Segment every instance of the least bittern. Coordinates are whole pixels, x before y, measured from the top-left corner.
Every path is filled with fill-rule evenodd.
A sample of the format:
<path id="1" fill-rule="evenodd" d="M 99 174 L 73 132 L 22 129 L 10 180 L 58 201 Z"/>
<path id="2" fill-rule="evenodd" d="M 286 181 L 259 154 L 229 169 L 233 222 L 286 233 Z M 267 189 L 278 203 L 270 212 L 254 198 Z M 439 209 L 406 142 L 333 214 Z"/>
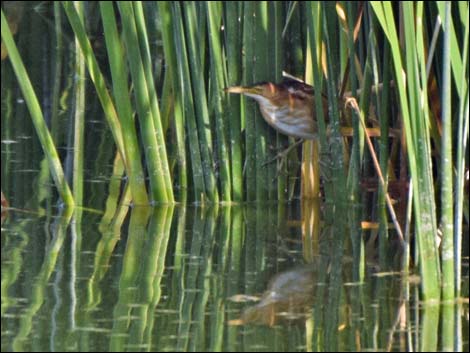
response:
<path id="1" fill-rule="evenodd" d="M 300 139 L 278 155 L 275 159 L 281 156 L 281 164 L 277 167 L 280 170 L 284 161 L 291 149 L 292 149 L 304 140 L 312 140 L 317 138 L 317 122 L 315 118 L 314 93 L 313 87 L 300 81 L 291 79 L 286 79 L 280 83 L 276 84 L 269 82 L 263 82 L 255 84 L 251 86 L 234 86 L 226 88 L 226 92 L 241 94 L 254 98 L 258 102 L 262 116 L 269 125 L 281 133 L 296 138 Z M 323 97 L 323 108 L 326 109 L 327 105 L 326 97 Z"/>
<path id="2" fill-rule="evenodd" d="M 258 103 L 263 117 L 268 124 L 281 133 L 296 138 L 312 140 L 317 138 L 317 127 L 314 91 L 313 87 L 298 80 L 290 79 L 287 79 L 277 84 L 269 82 L 263 82 L 255 84 L 251 86 L 233 86 L 225 89 L 226 92 L 241 94 L 254 98 Z M 367 134 L 371 137 L 375 137 L 380 136 L 380 129 L 374 128 L 366 128 Z M 352 136 L 352 128 L 341 126 L 340 131 L 342 136 Z M 328 121 L 327 106 L 328 100 L 323 94 L 322 99 L 324 116 Z M 342 105 L 350 100 L 354 100 L 349 93 L 344 93 L 340 99 Z M 391 136 L 396 137 L 400 137 L 400 131 L 395 129 L 390 129 Z M 378 87 L 373 89 L 381 89 L 382 83 Z"/>
<path id="3" fill-rule="evenodd" d="M 255 99 L 259 104 L 260 110 L 263 117 L 268 124 L 281 133 L 292 137 L 311 140 L 317 138 L 317 123 L 314 117 L 315 112 L 314 103 L 314 94 L 313 87 L 302 82 L 290 79 L 286 79 L 280 83 L 276 84 L 265 82 L 255 84 L 251 86 L 234 86 L 226 88 L 226 92 L 241 94 Z M 324 107 L 326 107 L 326 99 L 324 99 Z"/>

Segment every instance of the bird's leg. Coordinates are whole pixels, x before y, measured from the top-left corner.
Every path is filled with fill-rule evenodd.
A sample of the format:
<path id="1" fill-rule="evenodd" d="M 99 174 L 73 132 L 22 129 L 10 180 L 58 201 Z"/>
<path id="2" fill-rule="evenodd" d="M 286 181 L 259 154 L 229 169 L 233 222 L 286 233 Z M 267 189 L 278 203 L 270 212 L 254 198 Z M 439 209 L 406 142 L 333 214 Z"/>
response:
<path id="1" fill-rule="evenodd" d="M 303 139 L 299 139 L 291 145 L 287 147 L 287 148 L 280 152 L 272 159 L 262 164 L 262 166 L 264 166 L 268 165 L 277 160 L 280 159 L 280 163 L 277 167 L 277 173 L 276 177 L 279 174 L 282 169 L 283 165 L 284 164 L 286 160 L 288 155 L 292 149 L 296 147 L 304 141 Z"/>

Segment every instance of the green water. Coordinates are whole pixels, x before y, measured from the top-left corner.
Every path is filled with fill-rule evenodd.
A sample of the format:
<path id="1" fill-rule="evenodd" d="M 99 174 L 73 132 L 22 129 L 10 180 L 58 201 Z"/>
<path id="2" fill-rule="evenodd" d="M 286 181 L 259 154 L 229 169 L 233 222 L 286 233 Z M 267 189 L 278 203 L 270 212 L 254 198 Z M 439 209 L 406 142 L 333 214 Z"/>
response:
<path id="1" fill-rule="evenodd" d="M 2 351 L 252 351 L 400 350 L 419 350 L 435 341 L 438 349 L 438 336 L 425 336 L 439 331 L 439 306 L 423 307 L 418 298 L 418 285 L 395 272 L 383 272 L 374 258 L 366 261 L 363 282 L 353 282 L 354 260 L 347 246 L 338 262 L 335 238 L 349 235 L 335 233 L 334 226 L 326 226 L 313 238 L 300 227 L 288 227 L 276 205 L 195 208 L 191 207 L 131 208 L 121 226 L 100 226 L 101 213 L 83 212 L 79 223 L 74 217 L 62 216 L 56 208 L 42 216 L 11 210 L 2 228 L 2 288 L 1 347 Z M 463 348 L 468 346 L 468 313 L 468 303 L 463 306 L 453 306 L 462 329 Z M 300 211 L 294 207 L 284 209 L 287 217 Z"/>
<path id="2" fill-rule="evenodd" d="M 335 318 L 325 316 L 328 302 L 326 294 L 329 260 L 327 256 L 311 270 L 322 269 L 321 279 L 306 296 L 312 296 L 314 312 L 294 321 L 278 324 L 271 328 L 256 326 L 230 326 L 228 321 L 241 317 L 241 310 L 254 304 L 231 302 L 230 297 L 242 294 L 256 295 L 262 293 L 271 277 L 276 273 L 288 270 L 303 262 L 300 234 L 283 233 L 268 216 L 274 212 L 268 208 L 246 209 L 239 207 L 202 209 L 169 208 L 152 210 L 149 215 L 136 208 L 131 213 L 129 221 L 120 229 L 99 230 L 99 216 L 84 213 L 81 224 L 67 224 L 68 219 L 12 215 L 2 230 L 2 350 L 81 350 L 92 351 L 125 350 L 280 350 L 305 349 L 314 342 L 307 342 L 308 324 L 313 325 L 317 316 L 321 324 L 326 326 L 330 320 L 340 323 L 342 328 L 332 333 L 339 347 L 345 348 L 354 343 L 355 329 L 372 338 L 374 327 L 387 322 L 390 330 L 399 301 L 390 309 L 390 289 L 401 285 L 393 276 L 370 278 L 367 284 L 351 284 L 341 289 L 342 299 Z M 377 346 L 372 345 L 375 340 L 360 342 L 363 348 L 385 348 L 386 335 L 376 333 Z M 244 217 L 245 212 L 263 213 L 263 224 L 249 224 Z M 314 341 L 324 342 L 325 327 L 317 327 Z M 370 318 L 366 321 L 360 309 L 365 303 Z M 354 298 L 359 293 L 364 294 L 363 298 Z"/>

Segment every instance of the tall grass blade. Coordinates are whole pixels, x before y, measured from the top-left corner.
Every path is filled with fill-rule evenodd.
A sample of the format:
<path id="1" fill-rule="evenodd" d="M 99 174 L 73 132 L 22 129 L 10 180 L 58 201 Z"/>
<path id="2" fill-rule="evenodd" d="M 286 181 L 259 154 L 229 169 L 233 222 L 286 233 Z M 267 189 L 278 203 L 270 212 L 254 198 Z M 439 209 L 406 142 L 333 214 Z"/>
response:
<path id="1" fill-rule="evenodd" d="M 242 9 L 242 2 L 226 2 L 224 7 L 225 11 L 224 25 L 225 29 L 225 36 L 224 41 L 227 64 L 227 74 L 228 86 L 231 86 L 240 84 L 241 76 L 242 52 L 241 47 L 242 32 L 241 34 L 242 25 L 241 21 L 233 21 L 234 18 L 241 19 Z M 230 153 L 232 184 L 232 195 L 233 201 L 239 202 L 244 199 L 243 190 L 243 166 L 242 143 L 241 130 L 242 112 L 240 108 L 240 95 L 229 95 L 226 114 L 229 118 L 229 129 Z"/>
<path id="2" fill-rule="evenodd" d="M 419 253 L 421 273 L 423 277 L 422 286 L 425 299 L 433 300 L 438 299 L 440 294 L 439 285 L 439 264 L 434 237 L 437 230 L 435 215 L 435 205 L 432 196 L 434 196 L 430 170 L 429 138 L 426 123 L 426 117 L 422 116 L 423 110 L 420 103 L 420 96 L 426 97 L 426 80 L 419 85 L 418 57 L 416 59 L 416 42 L 421 40 L 422 33 L 416 34 L 415 27 L 414 10 L 412 4 L 404 4 L 405 49 L 406 69 L 402 59 L 402 53 L 394 20 L 391 2 L 370 3 L 390 44 L 395 74 L 395 81 L 399 96 L 401 114 L 403 119 L 408 156 L 408 162 L 413 182 L 414 191 L 413 204 L 416 217 L 415 224 Z M 421 74 L 423 66 L 421 61 Z M 418 121 L 421 126 L 416 126 Z"/>
<path id="3" fill-rule="evenodd" d="M 165 60 L 168 68 L 165 74 L 165 87 L 169 90 L 168 86 L 171 86 L 171 94 L 167 92 L 167 99 L 163 101 L 163 112 L 173 112 L 173 116 L 168 119 L 173 121 L 176 140 L 176 156 L 178 167 L 178 179 L 176 186 L 179 191 L 178 200 L 181 202 L 186 202 L 188 189 L 188 167 L 185 146 L 185 120 L 183 104 L 184 104 L 183 97 L 180 93 L 182 89 L 179 77 L 179 72 L 175 41 L 173 39 L 173 26 L 174 26 L 170 3 L 162 1 L 158 3 L 159 16 L 161 21 L 161 30 Z M 202 182 L 199 176 L 194 175 L 197 187 L 195 199 L 198 200 L 198 192 Z"/>
<path id="4" fill-rule="evenodd" d="M 2 9 L 1 14 L 1 35 L 4 43 L 8 51 L 9 57 L 28 108 L 42 147 L 46 155 L 52 175 L 60 196 L 65 205 L 72 207 L 74 206 L 74 199 L 68 184 L 65 178 L 61 163 L 53 140 L 47 127 L 43 116 L 42 111 L 27 72 L 17 48 L 10 30 L 9 25 Z"/>
<path id="5" fill-rule="evenodd" d="M 256 166 L 256 147 L 257 141 L 255 119 L 262 119 L 257 114 L 257 108 L 255 103 L 244 97 L 241 98 L 243 114 L 245 118 L 244 126 L 245 134 L 245 158 L 244 167 L 246 191 L 246 201 L 253 201 L 257 199 L 256 178 L 257 171 Z M 253 66 L 255 51 L 253 38 L 256 34 L 254 12 L 255 14 L 255 3 L 250 1 L 245 1 L 243 9 L 243 45 L 244 54 L 242 64 L 243 71 L 242 82 L 245 86 L 255 82 L 254 65 Z"/>
<path id="6" fill-rule="evenodd" d="M 192 90 L 188 89 L 191 85 L 190 71 L 187 54 L 186 40 L 184 36 L 181 8 L 179 3 L 170 3 L 173 38 L 175 45 L 176 59 L 177 81 L 176 90 L 181 98 L 187 135 L 189 140 L 192 170 L 195 201 L 200 202 L 209 201 L 218 202 L 218 194 L 217 190 L 207 188 L 205 175 L 208 171 L 201 152 L 199 135 L 194 107 L 194 99 Z"/>
<path id="7" fill-rule="evenodd" d="M 135 159 L 138 150 L 137 143 L 137 139 L 131 115 L 118 115 L 115 108 L 113 101 L 107 89 L 103 75 L 100 69 L 84 27 L 80 20 L 78 15 L 71 2 L 63 2 L 63 6 L 75 35 L 79 42 L 91 78 L 94 84 L 108 123 L 114 138 L 118 150 L 122 155 L 131 187 L 132 194 L 134 203 L 141 205 L 148 205 L 148 200 L 142 166 L 139 159 Z M 113 72 L 113 66 L 116 65 L 116 71 L 123 70 L 123 63 L 115 63 L 110 57 L 110 62 Z M 114 45 L 112 52 L 119 52 L 119 41 L 114 41 L 109 45 Z M 116 101 L 123 99 L 127 93 L 121 92 L 122 96 L 116 96 Z M 124 81 L 123 76 L 120 80 Z"/>
<path id="8" fill-rule="evenodd" d="M 468 213 L 468 194 L 465 205 L 464 187 L 465 179 L 465 150 L 467 152 L 469 124 L 469 103 L 468 80 L 469 74 L 468 70 L 469 34 L 469 5 L 467 2 L 466 7 L 459 6 L 464 29 L 463 42 L 463 51 L 462 60 L 465 71 L 461 78 L 460 87 L 461 85 L 461 97 L 459 101 L 457 131 L 456 154 L 456 166 L 457 170 L 456 177 L 454 184 L 455 190 L 454 237 L 454 260 L 456 297 L 460 297 L 461 293 L 461 276 L 462 238 L 463 234 L 462 227 L 464 209 L 466 209 L 467 224 L 469 220 Z M 459 346 L 454 348 L 459 351 Z M 459 85 L 457 80 L 455 85 Z"/>
<path id="9" fill-rule="evenodd" d="M 444 41 L 442 71 L 442 92 L 441 96 L 442 108 L 442 141 L 441 164 L 441 214 L 442 246 L 441 250 L 442 254 L 442 294 L 444 300 L 450 300 L 454 298 L 454 271 L 453 216 L 453 174 L 452 139 L 452 122 L 451 93 L 450 30 L 451 2 L 446 2 L 445 16 L 443 20 Z"/>
<path id="10" fill-rule="evenodd" d="M 152 69 L 152 63 L 146 26 L 142 2 L 133 2 L 133 4 L 140 48 L 142 54 L 143 66 L 145 73 L 148 93 L 150 101 L 150 109 L 151 109 L 157 144 L 156 146 L 157 150 L 156 154 L 161 159 L 161 171 L 168 202 L 173 202 L 174 200 L 172 181 L 170 172 L 165 138 L 157 94 L 153 78 Z"/>
<path id="11" fill-rule="evenodd" d="M 85 89 L 86 85 L 85 76 L 85 64 L 83 56 L 80 50 L 79 44 L 77 40 L 75 40 L 75 73 L 75 97 L 74 128 L 74 137 L 73 160 L 73 190 L 75 202 L 79 205 L 83 205 L 83 194 L 84 160 L 85 156 L 84 152 L 85 144 L 85 108 L 86 104 L 85 99 Z M 77 2 L 75 5 L 82 21 L 84 17 L 84 8 L 83 3 Z M 76 218 L 76 223 L 80 224 L 80 217 Z"/>
<path id="12" fill-rule="evenodd" d="M 224 79 L 224 74 L 226 71 L 224 63 L 224 55 L 220 40 L 220 30 L 222 15 L 222 3 L 216 2 L 208 2 L 207 7 L 208 33 L 209 33 L 211 78 L 212 90 L 212 99 L 214 103 L 216 131 L 218 151 L 221 191 L 222 195 L 221 200 L 226 202 L 231 201 L 231 180 L 229 146 L 227 142 L 226 129 L 226 118 L 224 112 L 227 106 L 226 101 L 226 94 L 222 94 L 225 80 Z"/>
<path id="13" fill-rule="evenodd" d="M 191 76 L 192 91 L 194 95 L 194 111 L 197 124 L 204 179 L 207 191 L 211 200 L 216 201 L 217 197 L 217 182 L 214 170 L 214 158 L 215 156 L 211 125 L 209 114 L 208 101 L 208 96 L 206 86 L 206 80 L 204 76 L 204 68 L 202 62 L 202 54 L 205 50 L 201 50 L 200 39 L 204 32 L 201 26 L 206 27 L 205 23 L 198 25 L 197 21 L 196 6 L 195 2 L 188 2 L 181 8 L 184 14 L 185 26 L 185 36 L 187 43 L 189 67 Z M 226 157 L 225 161 L 230 160 Z"/>
<path id="14" fill-rule="evenodd" d="M 138 115 L 144 147 L 150 180 L 152 197 L 152 201 L 165 203 L 172 200 L 171 183 L 169 189 L 165 183 L 169 176 L 168 166 L 163 167 L 161 156 L 161 147 L 164 141 L 157 142 L 156 129 L 154 122 L 160 117 L 156 117 L 158 108 L 151 104 L 150 93 L 148 89 L 148 80 L 152 80 L 150 68 L 144 69 L 143 56 L 139 46 L 139 40 L 135 20 L 135 16 L 131 2 L 119 2 L 119 8 L 123 25 L 124 43 L 127 50 L 126 52 L 133 84 Z M 127 91 L 127 87 L 123 87 L 123 91 Z M 136 158 L 138 154 L 131 157 Z M 155 98 L 151 99 L 155 102 Z M 135 152 L 139 152 L 138 148 Z M 155 89 L 153 93 L 155 96 Z"/>

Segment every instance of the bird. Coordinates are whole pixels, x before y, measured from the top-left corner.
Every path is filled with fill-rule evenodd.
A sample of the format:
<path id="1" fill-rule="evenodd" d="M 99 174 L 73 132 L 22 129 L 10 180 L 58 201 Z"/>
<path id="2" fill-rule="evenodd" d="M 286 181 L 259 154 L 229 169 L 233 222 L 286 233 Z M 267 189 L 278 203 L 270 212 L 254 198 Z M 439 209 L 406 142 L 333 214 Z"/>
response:
<path id="1" fill-rule="evenodd" d="M 318 136 L 318 127 L 316 117 L 315 100 L 313 87 L 298 79 L 294 79 L 290 76 L 279 83 L 265 82 L 261 82 L 248 86 L 233 86 L 225 88 L 226 93 L 242 94 L 254 99 L 258 102 L 261 113 L 265 121 L 272 127 L 284 135 L 300 139 L 288 148 L 290 149 L 305 140 L 316 140 Z M 327 125 L 329 121 L 328 116 L 328 98 L 322 93 L 323 116 Z M 339 106 L 344 106 L 347 102 L 351 100 L 355 101 L 350 92 L 345 92 L 339 99 Z M 344 137 L 354 136 L 352 127 L 340 126 L 340 134 Z M 380 130 L 378 127 L 365 128 L 366 133 L 371 137 L 380 137 Z M 400 137 L 400 129 L 389 129 L 390 136 L 396 138 Z M 376 123 L 376 119 L 368 117 L 372 124 Z M 328 127 L 326 131 L 327 136 L 332 132 Z M 373 90 L 381 89 L 382 83 L 377 88 L 373 88 Z M 359 95 L 360 90 L 356 91 Z"/>
<path id="2" fill-rule="evenodd" d="M 315 106 L 314 87 L 300 81 L 288 78 L 279 83 L 265 82 L 261 82 L 248 86 L 232 86 L 225 89 L 227 93 L 241 94 L 255 99 L 259 105 L 262 116 L 267 123 L 276 130 L 285 135 L 303 140 L 316 140 L 318 131 L 317 122 L 315 118 Z M 327 106 L 327 100 L 323 95 L 323 109 L 326 110 Z"/>

